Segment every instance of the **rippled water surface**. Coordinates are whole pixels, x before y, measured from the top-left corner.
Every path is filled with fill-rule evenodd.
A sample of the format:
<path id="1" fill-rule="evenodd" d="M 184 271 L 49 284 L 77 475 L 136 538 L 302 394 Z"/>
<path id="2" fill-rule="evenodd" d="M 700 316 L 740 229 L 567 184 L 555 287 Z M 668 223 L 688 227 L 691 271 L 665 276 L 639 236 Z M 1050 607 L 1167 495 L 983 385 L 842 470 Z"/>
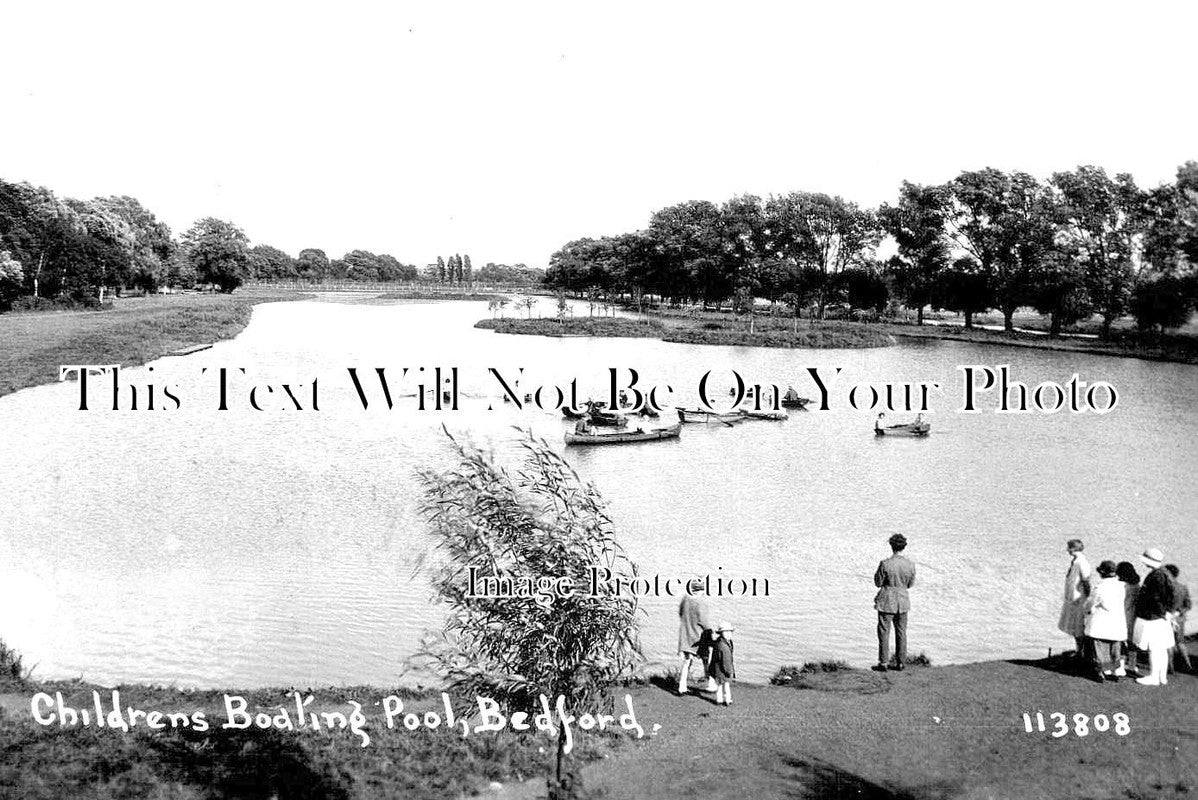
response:
<path id="1" fill-rule="evenodd" d="M 525 367 L 524 388 L 578 378 L 584 394 L 602 387 L 608 367 L 635 367 L 644 382 L 672 384 L 680 403 L 693 405 L 700 375 L 714 369 L 713 385 L 728 386 L 732 367 L 751 380 L 795 384 L 805 395 L 817 394 L 804 370 L 842 368 L 829 412 L 796 414 L 786 422 L 685 427 L 680 441 L 567 451 L 571 462 L 607 496 L 620 539 L 645 573 L 672 577 L 698 573 L 769 581 L 769 596 L 712 599 L 713 613 L 736 624 L 739 678 L 763 681 L 781 664 L 831 657 L 869 664 L 875 650 L 872 573 L 892 531 L 905 532 L 918 572 L 910 624 L 911 647 L 938 663 L 1037 655 L 1071 643 L 1055 629 L 1069 537 L 1083 538 L 1092 561 L 1131 559 L 1147 546 L 1160 546 L 1196 585 L 1197 367 L 943 341 L 869 350 L 802 351 L 694 346 L 635 339 L 512 337 L 472 328 L 487 311 L 484 303 L 364 305 L 306 302 L 259 306 L 243 335 L 203 352 L 122 372 L 131 384 L 175 384 L 180 410 L 79 412 L 77 384 L 47 385 L 0 398 L 0 634 L 45 676 L 212 686 L 387 684 L 441 615 L 414 564 L 424 545 L 415 470 L 450 464 L 440 423 L 514 458 L 512 425 L 529 426 L 561 448 L 563 425 L 557 414 L 503 404 L 489 366 L 512 378 Z M 1120 405 L 1111 415 L 998 415 L 990 392 L 979 415 L 958 414 L 962 364 L 1009 364 L 1020 381 L 1107 379 L 1119 389 Z M 361 409 L 344 370 L 460 367 L 464 397 L 459 413 L 418 412 L 408 396 L 395 411 Z M 875 439 L 871 413 L 847 408 L 848 386 L 888 381 L 937 381 L 945 387 L 932 401 L 933 436 L 925 440 Z M 643 642 L 651 659 L 672 659 L 676 641 L 676 599 L 645 599 Z M 305 407 L 318 377 L 320 412 L 284 410 L 286 396 L 257 392 L 263 411 L 249 409 L 246 392 L 252 383 L 292 384 Z M 218 412 L 215 369 L 232 368 L 230 410 Z"/>

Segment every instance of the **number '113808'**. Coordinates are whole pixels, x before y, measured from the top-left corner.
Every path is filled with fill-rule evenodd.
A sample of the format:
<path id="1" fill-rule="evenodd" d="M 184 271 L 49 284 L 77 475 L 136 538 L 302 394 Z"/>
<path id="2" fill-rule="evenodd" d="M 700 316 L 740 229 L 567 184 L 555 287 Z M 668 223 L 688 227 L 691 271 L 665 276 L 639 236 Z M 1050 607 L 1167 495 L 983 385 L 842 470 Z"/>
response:
<path id="1" fill-rule="evenodd" d="M 1125 713 L 1119 711 L 1112 714 L 1099 713 L 1092 716 L 1084 713 L 1076 713 L 1071 716 L 1061 712 L 1052 712 L 1046 716 L 1043 712 L 1038 711 L 1034 715 L 1027 713 L 1022 714 L 1025 732 L 1029 733 L 1040 732 L 1051 732 L 1052 738 L 1059 738 L 1067 735 L 1071 732 L 1078 737 L 1088 736 L 1091 732 L 1104 733 L 1111 731 L 1120 736 L 1126 736 L 1131 732 L 1129 716 Z"/>

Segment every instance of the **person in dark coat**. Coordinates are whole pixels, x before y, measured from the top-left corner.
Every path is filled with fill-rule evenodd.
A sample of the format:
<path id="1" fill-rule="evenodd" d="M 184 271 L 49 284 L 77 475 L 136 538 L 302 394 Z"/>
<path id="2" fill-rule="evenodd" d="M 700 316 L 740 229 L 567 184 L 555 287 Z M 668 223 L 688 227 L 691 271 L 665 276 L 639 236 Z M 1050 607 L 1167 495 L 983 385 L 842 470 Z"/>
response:
<path id="1" fill-rule="evenodd" d="M 1185 639 L 1187 616 L 1192 607 L 1192 603 L 1189 587 L 1180 580 L 1180 570 L 1175 564 L 1166 564 L 1164 568 L 1174 580 L 1174 599 L 1173 614 L 1171 618 L 1176 646 L 1170 661 L 1172 667 L 1176 669 L 1178 665 L 1188 671 L 1194 669 Z"/>
<path id="2" fill-rule="evenodd" d="M 1136 600 L 1136 620 L 1133 635 L 1134 643 L 1139 649 L 1148 651 L 1150 668 L 1148 675 L 1136 679 L 1139 684 L 1157 686 L 1167 684 L 1168 652 L 1175 644 L 1173 629 L 1168 617 L 1172 613 L 1175 603 L 1174 579 L 1163 567 L 1163 555 L 1159 549 L 1151 548 L 1142 553 L 1141 560 L 1153 570 L 1144 579 Z"/>
<path id="3" fill-rule="evenodd" d="M 721 622 L 715 630 L 708 673 L 710 677 L 716 684 L 716 703 L 726 705 L 732 704 L 731 681 L 735 676 L 734 663 L 734 647 L 730 635 L 734 630 L 729 623 Z"/>
<path id="4" fill-rule="evenodd" d="M 679 608 L 679 642 L 678 649 L 682 659 L 679 675 L 678 694 L 688 693 L 688 678 L 693 660 L 703 664 L 705 674 L 708 670 L 712 627 L 706 603 L 696 598 L 695 594 L 701 593 L 704 587 L 702 580 L 692 579 L 688 582 L 686 595 L 682 598 Z M 713 692 L 716 688 L 710 679 L 705 690 Z"/>
<path id="5" fill-rule="evenodd" d="M 879 590 L 875 598 L 875 605 L 878 615 L 877 633 L 878 637 L 878 664 L 872 668 L 876 671 L 885 671 L 889 668 L 901 671 L 904 667 L 907 645 L 906 638 L 907 618 L 910 607 L 908 591 L 915 581 L 915 565 L 902 554 L 908 544 L 903 534 L 894 534 L 889 540 L 893 556 L 880 562 L 874 576 L 874 581 Z M 893 665 L 889 662 L 889 647 L 890 631 L 893 626 L 895 633 L 895 655 Z"/>

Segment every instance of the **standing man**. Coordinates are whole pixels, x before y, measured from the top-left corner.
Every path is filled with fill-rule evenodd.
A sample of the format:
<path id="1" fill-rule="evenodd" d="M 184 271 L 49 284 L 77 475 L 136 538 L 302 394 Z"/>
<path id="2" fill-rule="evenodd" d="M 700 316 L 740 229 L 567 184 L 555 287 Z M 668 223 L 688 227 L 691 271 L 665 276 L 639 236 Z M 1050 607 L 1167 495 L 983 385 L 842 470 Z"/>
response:
<path id="1" fill-rule="evenodd" d="M 874 581 L 879 590 L 875 598 L 875 607 L 878 613 L 878 664 L 872 669 L 885 672 L 888 668 L 903 671 L 906 658 L 906 640 L 907 618 L 910 606 L 908 591 L 915 581 L 915 566 L 901 553 L 906 549 L 907 539 L 901 534 L 894 534 L 888 539 L 892 550 L 892 556 L 880 562 L 874 576 Z M 889 666 L 889 641 L 892 624 L 895 631 L 895 655 L 893 666 Z"/>

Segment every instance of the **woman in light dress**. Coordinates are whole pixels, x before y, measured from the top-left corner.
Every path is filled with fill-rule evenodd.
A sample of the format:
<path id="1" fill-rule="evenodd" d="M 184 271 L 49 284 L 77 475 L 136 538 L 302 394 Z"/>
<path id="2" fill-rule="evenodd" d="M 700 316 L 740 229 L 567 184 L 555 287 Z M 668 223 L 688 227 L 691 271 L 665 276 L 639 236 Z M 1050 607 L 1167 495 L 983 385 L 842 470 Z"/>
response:
<path id="1" fill-rule="evenodd" d="M 1058 626 L 1061 631 L 1073 637 L 1076 645 L 1075 658 L 1081 660 L 1086 657 L 1085 636 L 1085 627 L 1089 582 L 1092 576 L 1092 568 L 1083 553 L 1084 545 L 1079 539 L 1072 539 L 1067 542 L 1067 550 L 1072 560 L 1066 574 L 1063 603 Z"/>
<path id="2" fill-rule="evenodd" d="M 1092 587 L 1087 603 L 1087 614 L 1084 627 L 1084 633 L 1091 643 L 1095 665 L 1096 681 L 1117 681 L 1116 671 L 1119 665 L 1122 647 L 1127 635 L 1127 626 L 1125 606 L 1125 585 L 1116 575 L 1116 563 L 1105 559 L 1096 569 L 1099 579 Z"/>

